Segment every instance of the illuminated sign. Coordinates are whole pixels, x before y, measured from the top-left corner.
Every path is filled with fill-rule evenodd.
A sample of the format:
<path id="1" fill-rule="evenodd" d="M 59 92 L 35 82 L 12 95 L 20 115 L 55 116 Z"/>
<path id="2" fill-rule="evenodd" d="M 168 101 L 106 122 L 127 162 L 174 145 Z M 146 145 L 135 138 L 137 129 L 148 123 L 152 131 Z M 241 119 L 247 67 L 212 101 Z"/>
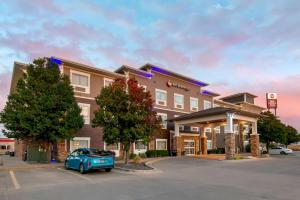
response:
<path id="1" fill-rule="evenodd" d="M 167 83 L 167 86 L 170 87 L 174 87 L 185 90 L 185 91 L 189 91 L 190 90 L 186 87 L 180 84 L 174 83 L 169 80 Z"/>
<path id="2" fill-rule="evenodd" d="M 277 109 L 277 94 L 275 93 L 268 93 L 266 94 L 267 100 L 267 108 L 270 109 Z"/>

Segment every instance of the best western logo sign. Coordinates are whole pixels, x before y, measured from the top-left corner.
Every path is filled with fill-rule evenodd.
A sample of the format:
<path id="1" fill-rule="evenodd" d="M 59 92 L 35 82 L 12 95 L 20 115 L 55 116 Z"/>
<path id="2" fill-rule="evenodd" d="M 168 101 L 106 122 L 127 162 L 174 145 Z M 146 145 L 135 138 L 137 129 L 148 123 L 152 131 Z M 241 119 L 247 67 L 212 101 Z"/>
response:
<path id="1" fill-rule="evenodd" d="M 270 109 L 277 109 L 277 94 L 275 93 L 267 93 L 267 108 Z"/>
<path id="2" fill-rule="evenodd" d="M 167 86 L 170 87 L 174 87 L 185 90 L 185 91 L 189 91 L 190 90 L 186 87 L 180 84 L 174 83 L 169 80 L 167 83 Z"/>

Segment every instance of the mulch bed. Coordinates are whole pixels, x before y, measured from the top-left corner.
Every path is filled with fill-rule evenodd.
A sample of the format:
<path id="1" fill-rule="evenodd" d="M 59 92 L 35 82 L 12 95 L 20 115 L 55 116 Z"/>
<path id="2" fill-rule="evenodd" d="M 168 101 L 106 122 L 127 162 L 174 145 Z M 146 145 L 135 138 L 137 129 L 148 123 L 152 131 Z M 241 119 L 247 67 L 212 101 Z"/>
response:
<path id="1" fill-rule="evenodd" d="M 124 169 L 133 170 L 151 170 L 154 169 L 148 166 L 144 164 L 146 163 L 130 163 L 126 165 L 122 163 L 118 164 L 116 164 L 116 167 L 119 167 Z"/>

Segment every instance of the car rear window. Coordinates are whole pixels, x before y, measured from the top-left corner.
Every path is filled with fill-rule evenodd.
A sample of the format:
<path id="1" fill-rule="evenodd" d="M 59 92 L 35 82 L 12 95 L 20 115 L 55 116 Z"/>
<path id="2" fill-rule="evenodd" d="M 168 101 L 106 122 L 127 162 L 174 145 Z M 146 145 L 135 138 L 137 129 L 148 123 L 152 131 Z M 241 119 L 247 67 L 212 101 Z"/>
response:
<path id="1" fill-rule="evenodd" d="M 93 155 L 106 156 L 110 156 L 113 154 L 111 152 L 102 150 L 98 150 L 94 149 L 95 150 L 90 150 L 90 154 Z"/>

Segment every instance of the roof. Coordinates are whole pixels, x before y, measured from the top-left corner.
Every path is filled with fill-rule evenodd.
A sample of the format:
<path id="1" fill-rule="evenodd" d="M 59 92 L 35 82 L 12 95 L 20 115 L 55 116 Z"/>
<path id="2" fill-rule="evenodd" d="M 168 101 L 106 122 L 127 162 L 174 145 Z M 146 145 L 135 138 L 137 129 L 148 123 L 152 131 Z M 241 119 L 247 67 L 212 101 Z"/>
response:
<path id="1" fill-rule="evenodd" d="M 211 116 L 223 114 L 230 113 L 234 113 L 248 116 L 253 117 L 259 117 L 260 115 L 258 114 L 246 111 L 243 111 L 238 109 L 221 107 L 216 107 L 208 109 L 207 109 L 196 112 L 195 112 L 188 114 L 182 115 L 178 117 L 169 119 L 170 122 L 184 120 L 196 118 Z"/>
<path id="2" fill-rule="evenodd" d="M 158 66 L 153 65 L 153 64 L 148 63 L 143 66 L 139 68 L 145 71 L 149 70 L 157 72 L 163 74 L 179 78 L 180 79 L 187 81 L 193 84 L 197 85 L 201 87 L 207 86 L 210 84 L 201 81 L 199 80 L 194 79 L 172 71 L 162 68 Z"/>
<path id="3" fill-rule="evenodd" d="M 220 98 L 220 100 L 222 100 L 234 97 L 240 96 L 246 94 L 255 98 L 256 97 L 258 97 L 256 95 L 246 92 L 241 92 L 243 93 L 238 93 L 231 95 Z"/>
<path id="4" fill-rule="evenodd" d="M 207 90 L 203 90 L 202 89 L 201 94 L 212 96 L 215 97 L 220 96 L 220 94 Z"/>
<path id="5" fill-rule="evenodd" d="M 149 78 L 153 76 L 153 74 L 144 70 L 134 68 L 126 65 L 122 65 L 121 67 L 114 71 L 117 73 L 120 73 L 126 71 L 128 71 L 138 75 L 140 75 L 146 78 Z"/>

